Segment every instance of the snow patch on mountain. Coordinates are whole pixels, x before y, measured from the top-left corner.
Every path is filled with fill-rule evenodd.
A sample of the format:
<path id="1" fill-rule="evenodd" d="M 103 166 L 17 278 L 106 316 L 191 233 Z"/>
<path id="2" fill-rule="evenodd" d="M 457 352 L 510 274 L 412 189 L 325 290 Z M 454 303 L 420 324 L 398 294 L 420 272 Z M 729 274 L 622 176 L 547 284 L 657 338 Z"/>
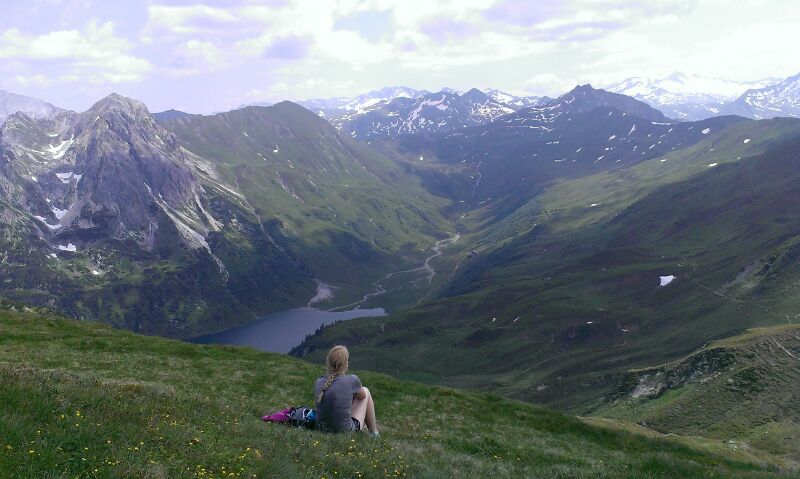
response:
<path id="1" fill-rule="evenodd" d="M 57 248 L 62 251 L 72 252 L 76 252 L 77 251 L 77 247 L 72 243 L 68 243 L 67 245 L 58 245 Z"/>
<path id="2" fill-rule="evenodd" d="M 50 145 L 44 150 L 54 159 L 59 159 L 63 157 L 69 149 L 74 142 L 74 138 L 70 138 L 69 140 L 64 140 L 58 145 Z"/>

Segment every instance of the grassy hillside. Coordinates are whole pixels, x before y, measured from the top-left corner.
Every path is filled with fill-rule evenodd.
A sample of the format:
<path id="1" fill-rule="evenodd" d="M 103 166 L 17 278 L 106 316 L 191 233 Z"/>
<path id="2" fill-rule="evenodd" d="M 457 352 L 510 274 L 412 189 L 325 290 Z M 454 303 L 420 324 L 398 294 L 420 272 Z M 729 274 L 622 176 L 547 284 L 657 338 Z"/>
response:
<path id="1" fill-rule="evenodd" d="M 709 168 L 710 159 L 700 152 L 668 155 L 607 175 L 630 178 L 632 182 L 598 186 L 581 179 L 556 185 L 561 194 L 544 195 L 515 221 L 498 224 L 496 230 L 464 237 L 466 247 L 454 277 L 434 301 L 380 321 L 357 320 L 327 328 L 302 348 L 316 360 L 329 343 L 343 342 L 352 346 L 369 366 L 402 377 L 455 386 L 489 389 L 519 398 L 584 413 L 593 410 L 627 370 L 670 361 L 696 350 L 709 340 L 733 336 L 748 328 L 793 322 L 797 311 L 798 245 L 800 218 L 795 204 L 800 201 L 797 122 L 780 122 L 762 131 L 766 123 L 749 122 L 697 145 L 706 151 L 715 147 L 732 161 Z M 596 188 L 619 202 L 598 213 L 584 193 Z M 692 174 L 657 174 L 650 171 L 677 161 Z M 669 286 L 660 286 L 660 276 L 676 276 Z"/>
<path id="2" fill-rule="evenodd" d="M 796 462 L 800 460 L 800 417 L 800 325 L 784 325 L 768 328 L 758 328 L 736 337 L 712 342 L 699 351 L 677 361 L 655 367 L 630 371 L 608 406 L 598 411 L 601 415 L 632 420 L 656 430 L 684 435 L 698 435 L 725 440 L 746 448 L 750 447 L 785 456 Z"/>
<path id="3" fill-rule="evenodd" d="M 5 306 L 0 312 L 0 462 L 3 474 L 12 477 L 283 477 L 415 477 L 426 478 L 449 477 L 652 477 L 792 477 L 792 473 L 743 451 L 735 451 L 719 443 L 661 437 L 649 431 L 629 432 L 611 422 L 592 424 L 540 408 L 479 393 L 457 391 L 398 381 L 379 374 L 356 371 L 375 394 L 382 437 L 332 435 L 261 424 L 259 415 L 293 404 L 309 404 L 311 383 L 321 372 L 320 366 L 282 356 L 226 347 L 204 347 L 117 331 L 101 325 L 54 318 L 46 313 Z"/>

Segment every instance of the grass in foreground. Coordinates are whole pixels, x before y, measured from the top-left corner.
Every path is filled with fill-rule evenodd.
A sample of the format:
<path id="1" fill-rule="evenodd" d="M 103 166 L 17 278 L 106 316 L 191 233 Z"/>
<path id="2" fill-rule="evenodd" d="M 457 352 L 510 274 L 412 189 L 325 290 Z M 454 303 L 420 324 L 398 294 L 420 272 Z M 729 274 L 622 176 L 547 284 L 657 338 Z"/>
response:
<path id="1" fill-rule="evenodd" d="M 9 477 L 55 478 L 60 477 L 327 477 L 548 477 L 637 477 L 790 477 L 772 465 L 760 463 L 745 453 L 698 449 L 676 439 L 654 438 L 587 424 L 575 418 L 540 408 L 479 393 L 457 391 L 398 381 L 383 375 L 357 371 L 374 393 L 382 431 L 380 439 L 354 435 L 331 435 L 260 423 L 259 415 L 290 405 L 311 404 L 311 383 L 322 371 L 320 367 L 288 357 L 229 347 L 199 346 L 117 331 L 99 325 L 59 319 L 34 312 L 0 311 L 0 476 Z"/>

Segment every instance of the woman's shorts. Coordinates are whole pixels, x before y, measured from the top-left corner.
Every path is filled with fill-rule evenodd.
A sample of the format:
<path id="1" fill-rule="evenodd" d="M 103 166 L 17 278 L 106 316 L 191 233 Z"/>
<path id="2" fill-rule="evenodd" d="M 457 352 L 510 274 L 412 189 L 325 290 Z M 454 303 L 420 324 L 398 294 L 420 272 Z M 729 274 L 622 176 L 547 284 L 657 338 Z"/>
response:
<path id="1" fill-rule="evenodd" d="M 351 417 L 352 422 L 351 425 L 351 430 L 355 432 L 359 432 L 361 428 L 361 426 L 360 422 L 357 418 Z"/>

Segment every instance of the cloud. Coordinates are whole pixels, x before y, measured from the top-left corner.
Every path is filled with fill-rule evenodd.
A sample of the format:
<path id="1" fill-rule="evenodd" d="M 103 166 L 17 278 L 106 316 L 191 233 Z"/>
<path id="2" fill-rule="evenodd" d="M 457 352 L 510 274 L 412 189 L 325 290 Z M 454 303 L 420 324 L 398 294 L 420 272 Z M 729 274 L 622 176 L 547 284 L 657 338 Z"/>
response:
<path id="1" fill-rule="evenodd" d="M 205 41 L 192 39 L 179 43 L 173 50 L 171 59 L 168 64 L 162 67 L 169 75 L 180 77 L 190 75 L 206 73 L 222 69 L 228 66 L 229 62 L 223 50 L 210 41 Z"/>
<path id="2" fill-rule="evenodd" d="M 178 51 L 183 57 L 195 60 L 200 61 L 206 64 L 214 64 L 219 62 L 223 56 L 223 52 L 212 43 L 207 41 L 190 40 L 178 46 Z"/>
<path id="3" fill-rule="evenodd" d="M 144 41 L 151 42 L 166 38 L 203 35 L 212 36 L 216 39 L 232 38 L 238 39 L 259 34 L 267 26 L 273 23 L 279 14 L 279 10 L 289 5 L 287 0 L 260 0 L 256 2 L 218 2 L 215 6 L 199 4 L 181 6 L 156 4 L 147 6 L 147 23 L 141 34 Z M 220 3 L 229 3 L 222 7 Z"/>
<path id="4" fill-rule="evenodd" d="M 285 60 L 296 60 L 304 58 L 309 55 L 309 50 L 313 40 L 306 36 L 292 35 L 288 35 L 284 37 L 277 38 L 268 46 L 264 52 L 264 56 L 268 58 L 273 58 Z"/>
<path id="5" fill-rule="evenodd" d="M 556 75 L 552 73 L 545 73 L 532 76 L 526 79 L 519 90 L 515 92 L 520 94 L 527 95 L 547 96 L 556 97 L 568 91 L 576 86 L 575 80 L 571 78 L 567 78 Z"/>
<path id="6" fill-rule="evenodd" d="M 344 95 L 352 91 L 354 87 L 357 87 L 357 83 L 351 79 L 339 81 L 317 78 L 305 78 L 307 79 L 291 83 L 281 81 L 275 82 L 266 88 L 260 89 L 252 89 L 246 94 L 246 102 L 262 101 L 269 102 L 275 102 L 287 99 L 292 99 L 294 100 L 308 98 L 315 95 L 320 91 L 330 92 L 329 96 L 335 96 L 339 94 Z"/>
<path id="7" fill-rule="evenodd" d="M 170 107 L 174 101 L 197 102 L 195 110 L 235 103 L 254 91 L 274 99 L 316 96 L 347 95 L 392 84 L 431 89 L 447 86 L 464 89 L 480 84 L 520 93 L 558 95 L 578 83 L 609 84 L 630 76 L 656 76 L 673 70 L 745 80 L 768 76 L 787 76 L 793 65 L 800 12 L 791 0 L 741 0 L 734 10 L 726 0 L 334 0 L 150 0 L 135 2 L 104 2 L 100 0 L 31 0 L 35 5 L 10 6 L 14 29 L 0 31 L 0 82 L 23 87 L 28 94 L 62 95 L 61 103 L 72 103 L 80 90 L 85 98 L 108 89 L 110 84 L 126 82 L 129 93 L 147 95 Z M 72 89 L 60 88 L 60 83 L 81 81 Z M 217 93 L 212 100 L 206 94 L 211 83 Z M 310 82 L 308 78 L 328 78 L 330 82 Z M 94 15 L 102 19 L 83 24 Z"/>
<path id="8" fill-rule="evenodd" d="M 151 68 L 151 64 L 145 59 L 130 54 L 132 47 L 130 42 L 115 35 L 113 22 L 107 22 L 99 25 L 95 22 L 90 22 L 84 31 L 74 30 L 60 30 L 38 35 L 27 35 L 17 29 L 6 30 L 0 34 L 0 59 L 18 61 L 24 69 L 37 72 L 32 78 L 42 75 L 41 70 L 50 71 L 53 79 L 67 80 L 82 77 L 88 82 L 122 83 L 140 81 Z"/>
<path id="9" fill-rule="evenodd" d="M 526 37 L 561 42 L 580 42 L 593 40 L 635 24 L 660 18 L 688 15 L 697 7 L 698 0 L 624 0 L 611 2 L 595 0 L 565 0 L 557 2 L 521 2 L 513 0 L 500 0 L 484 11 L 485 18 L 500 28 L 504 25 L 514 25 L 519 27 Z"/>
<path id="10" fill-rule="evenodd" d="M 27 87 L 32 85 L 41 86 L 49 86 L 54 83 L 52 78 L 41 74 L 34 74 L 32 75 L 17 75 L 12 77 L 12 80 L 14 83 L 23 87 Z"/>
<path id="11" fill-rule="evenodd" d="M 443 43 L 450 40 L 459 40 L 473 36 L 480 31 L 477 26 L 463 21 L 459 21 L 444 17 L 428 20 L 420 25 L 420 31 L 433 39 L 438 43 Z"/>
<path id="12" fill-rule="evenodd" d="M 508 0 L 501 0 L 487 8 L 484 12 L 485 18 L 491 21 L 502 23 L 522 25 L 535 25 L 568 12 L 564 2 L 529 2 L 526 4 L 522 4 Z"/>
<path id="13" fill-rule="evenodd" d="M 180 34 L 219 33 L 229 29 L 240 21 L 239 17 L 228 9 L 212 7 L 205 5 L 178 6 L 156 5 L 150 5 L 147 10 L 148 22 L 143 36 L 149 37 L 153 35 Z"/>
<path id="14" fill-rule="evenodd" d="M 617 24 L 629 24 L 658 16 L 685 15 L 690 13 L 698 6 L 698 0 L 624 0 L 610 1 L 588 0 L 564 0 L 557 2 L 521 2 L 517 0 L 501 0 L 485 10 L 484 14 L 487 19 L 497 22 L 528 26 L 546 26 L 550 24 L 560 25 L 579 24 L 589 22 L 605 22 L 612 21 Z"/>
<path id="15" fill-rule="evenodd" d="M 354 31 L 367 40 L 375 42 L 386 38 L 392 35 L 394 31 L 393 22 L 393 12 L 390 8 L 386 10 L 360 11 L 336 18 L 332 28 L 335 30 L 349 30 Z"/>

